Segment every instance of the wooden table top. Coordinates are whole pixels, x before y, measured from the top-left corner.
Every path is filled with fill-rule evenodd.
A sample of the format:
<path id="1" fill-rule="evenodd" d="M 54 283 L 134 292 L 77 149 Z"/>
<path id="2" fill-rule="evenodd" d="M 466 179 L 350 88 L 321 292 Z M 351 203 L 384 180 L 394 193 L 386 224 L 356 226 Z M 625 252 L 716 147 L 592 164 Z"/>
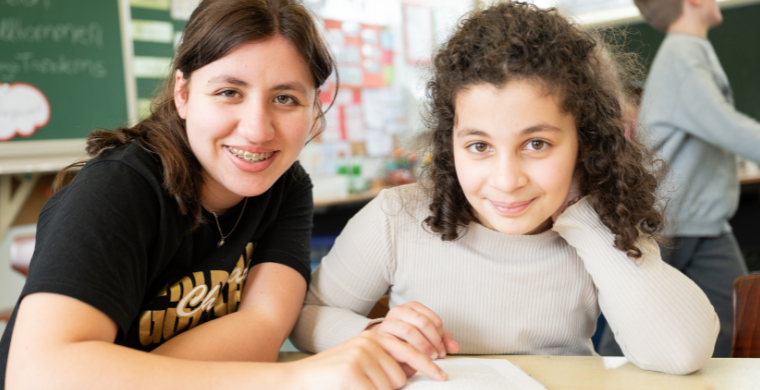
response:
<path id="1" fill-rule="evenodd" d="M 505 359 L 518 366 L 540 382 L 550 390 L 653 390 L 753 390 L 760 389 L 760 359 L 743 359 L 713 358 L 700 370 L 692 374 L 684 376 L 672 375 L 643 370 L 621 357 L 534 356 L 524 356 L 506 355 L 504 356 L 459 356 L 493 359 Z M 279 361 L 284 362 L 298 360 L 311 355 L 298 352 L 280 352 Z"/>

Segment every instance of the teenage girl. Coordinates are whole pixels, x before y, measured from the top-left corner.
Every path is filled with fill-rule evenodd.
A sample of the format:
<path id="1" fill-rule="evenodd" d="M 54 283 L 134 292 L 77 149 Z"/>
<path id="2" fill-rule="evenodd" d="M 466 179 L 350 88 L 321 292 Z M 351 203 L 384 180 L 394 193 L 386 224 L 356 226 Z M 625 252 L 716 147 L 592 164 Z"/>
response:
<path id="1" fill-rule="evenodd" d="M 291 330 L 301 309 L 309 278 L 309 246 L 312 212 L 311 181 L 295 160 L 310 135 L 318 133 L 323 115 L 318 98 L 319 88 L 335 68 L 311 16 L 296 0 L 204 0 L 190 18 L 174 61 L 173 76 L 155 103 L 151 117 L 130 128 L 92 133 L 86 148 L 91 157 L 73 181 L 50 198 L 40 215 L 36 246 L 27 282 L 0 344 L 0 389 L 42 389 L 293 388 L 399 388 L 416 368 L 440 380 L 446 377 L 425 355 L 393 337 L 367 332 L 326 353 L 293 363 L 276 364 L 279 349 Z"/>
<path id="2" fill-rule="evenodd" d="M 552 10 L 542 10 L 524 3 L 508 2 L 469 14 L 434 59 L 434 76 L 428 87 L 431 108 L 427 150 L 432 153 L 432 163 L 426 166 L 429 182 L 384 191 L 349 222 L 312 278 L 306 302 L 291 339 L 303 350 L 322 351 L 366 329 L 402 339 L 434 359 L 453 353 L 476 354 L 595 355 L 591 339 L 601 309 L 627 357 L 641 368 L 682 375 L 697 370 L 710 358 L 719 327 L 715 312 L 704 294 L 692 281 L 662 261 L 655 239 L 664 221 L 655 194 L 659 180 L 648 151 L 636 141 L 625 141 L 618 74 L 601 40 Z M 391 310 L 384 319 L 371 321 L 363 317 L 389 289 Z"/>

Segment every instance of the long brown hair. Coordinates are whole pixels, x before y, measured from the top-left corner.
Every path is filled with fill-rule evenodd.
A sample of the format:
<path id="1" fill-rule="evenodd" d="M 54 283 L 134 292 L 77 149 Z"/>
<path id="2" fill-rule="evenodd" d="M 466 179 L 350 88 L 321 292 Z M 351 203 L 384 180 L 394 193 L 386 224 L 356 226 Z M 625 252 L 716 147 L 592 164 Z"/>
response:
<path id="1" fill-rule="evenodd" d="M 194 11 L 187 24 L 173 62 L 172 76 L 178 69 L 188 81 L 194 71 L 221 58 L 242 44 L 264 40 L 275 35 L 281 35 L 289 41 L 304 58 L 310 69 L 315 87 L 322 86 L 335 68 L 333 59 L 316 26 L 313 16 L 296 0 L 204 0 Z M 151 106 L 151 115 L 134 126 L 110 131 L 100 130 L 92 132 L 88 137 L 86 151 L 90 157 L 95 157 L 103 150 L 136 141 L 143 147 L 158 156 L 161 162 L 164 190 L 178 201 L 181 213 L 190 217 L 190 229 L 196 228 L 202 222 L 202 206 L 200 198 L 203 183 L 201 166 L 189 146 L 184 121 L 178 114 L 174 100 L 175 80 L 170 76 Z M 65 168 L 57 175 L 54 188 L 59 189 L 72 179 L 71 170 L 83 166 L 84 161 Z M 317 97 L 315 101 L 319 109 L 312 134 L 316 135 L 324 129 L 324 113 Z"/>
<path id="2" fill-rule="evenodd" d="M 537 82 L 558 98 L 562 110 L 574 116 L 578 133 L 579 151 L 575 169 L 579 176 L 580 189 L 590 200 L 601 220 L 615 235 L 615 247 L 635 258 L 641 257 L 641 251 L 635 244 L 640 232 L 656 237 L 663 227 L 663 217 L 656 191 L 664 174 L 664 162 L 654 159 L 650 151 L 636 140 L 625 140 L 622 110 L 624 77 L 638 77 L 633 57 L 607 48 L 597 34 L 577 27 L 553 9 L 543 10 L 525 3 L 507 2 L 470 13 L 435 57 L 433 78 L 428 84 L 429 104 L 427 122 L 429 130 L 423 135 L 427 150 L 432 153 L 432 162 L 423 168 L 428 178 L 432 180 L 430 210 L 432 214 L 424 222 L 444 240 L 456 240 L 469 223 L 478 221 L 477 216 L 465 197 L 455 171 L 453 151 L 453 132 L 456 94 L 469 86 L 486 83 L 501 87 L 510 80 L 521 79 Z"/>

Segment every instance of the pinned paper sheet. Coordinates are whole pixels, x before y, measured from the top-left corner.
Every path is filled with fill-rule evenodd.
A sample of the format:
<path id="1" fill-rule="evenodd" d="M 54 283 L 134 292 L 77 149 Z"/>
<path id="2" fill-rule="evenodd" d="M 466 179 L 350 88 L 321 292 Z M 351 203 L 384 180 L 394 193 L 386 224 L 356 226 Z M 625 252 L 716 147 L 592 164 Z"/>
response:
<path id="1" fill-rule="evenodd" d="M 201 0 L 171 0 L 171 18 L 179 20 L 189 20 L 192 13 L 199 4 Z"/>
<path id="2" fill-rule="evenodd" d="M 163 43 L 172 43 L 174 38 L 174 31 L 172 23 L 160 21 L 142 20 L 132 20 L 132 36 L 134 41 L 141 41 Z"/>
<path id="3" fill-rule="evenodd" d="M 448 374 L 449 379 L 445 381 L 436 381 L 420 373 L 410 378 L 404 390 L 445 390 L 452 389 L 503 390 L 547 390 L 546 387 L 509 361 L 502 359 L 453 358 L 434 361 L 436 364 Z"/>
<path id="4" fill-rule="evenodd" d="M 136 78 L 152 78 L 163 79 L 169 76 L 171 69 L 171 63 L 172 59 L 168 57 L 135 56 L 133 59 L 133 71 Z"/>
<path id="5" fill-rule="evenodd" d="M 387 133 L 383 130 L 367 128 L 364 133 L 365 137 L 365 142 L 366 152 L 368 156 L 373 157 L 387 156 L 392 153 L 394 145 L 392 134 Z"/>
<path id="6" fill-rule="evenodd" d="M 159 10 L 170 10 L 170 0 L 130 0 L 129 3 L 131 7 L 152 9 Z"/>

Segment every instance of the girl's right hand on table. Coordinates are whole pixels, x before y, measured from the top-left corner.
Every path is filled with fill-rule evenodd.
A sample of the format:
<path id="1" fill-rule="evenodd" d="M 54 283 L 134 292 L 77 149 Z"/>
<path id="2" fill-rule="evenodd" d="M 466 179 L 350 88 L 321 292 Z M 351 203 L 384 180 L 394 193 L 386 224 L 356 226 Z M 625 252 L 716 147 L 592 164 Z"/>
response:
<path id="1" fill-rule="evenodd" d="M 294 388 L 321 389 L 347 389 L 376 390 L 399 389 L 405 385 L 408 377 L 419 371 L 436 380 L 448 380 L 447 375 L 427 357 L 408 344 L 389 336 L 366 331 L 332 348 L 308 358 L 293 362 L 293 374 L 297 384 Z"/>
<path id="2" fill-rule="evenodd" d="M 431 310 L 418 302 L 413 301 L 402 305 L 394 306 L 388 313 L 382 322 L 372 325 L 366 329 L 381 334 L 390 335 L 408 343 L 421 352 L 432 359 L 444 358 L 447 353 L 458 353 L 459 345 L 454 341 L 450 332 L 444 330 L 441 318 Z"/>

